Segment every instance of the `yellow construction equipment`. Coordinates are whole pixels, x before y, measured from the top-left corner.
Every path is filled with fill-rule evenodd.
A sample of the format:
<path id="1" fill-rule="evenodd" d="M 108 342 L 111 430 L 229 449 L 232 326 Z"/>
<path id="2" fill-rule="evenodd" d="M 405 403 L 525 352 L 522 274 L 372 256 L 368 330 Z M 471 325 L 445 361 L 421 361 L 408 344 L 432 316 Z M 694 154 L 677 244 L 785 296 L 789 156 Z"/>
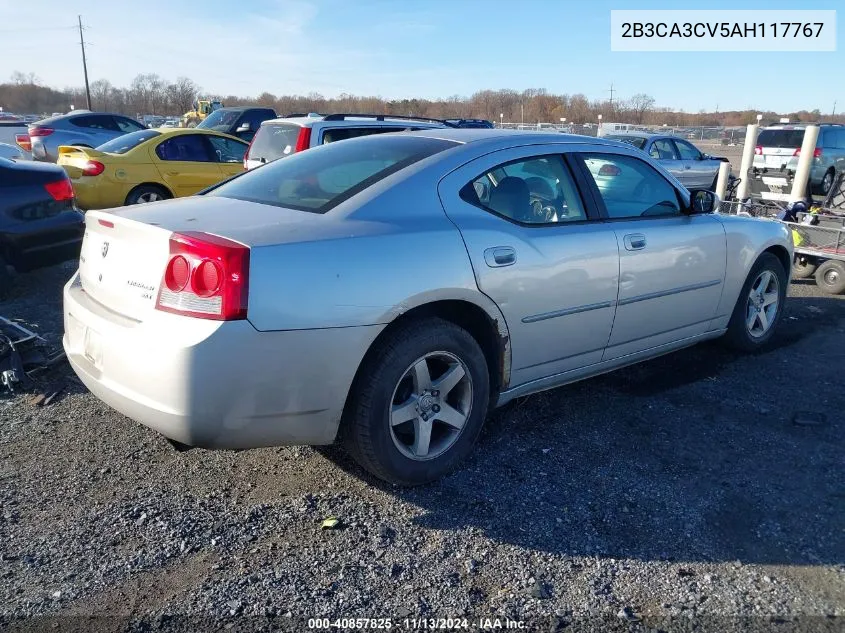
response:
<path id="1" fill-rule="evenodd" d="M 192 104 L 193 110 L 185 113 L 181 118 L 181 127 L 195 127 L 211 113 L 223 107 L 223 103 L 219 101 L 206 100 L 198 99 Z"/>

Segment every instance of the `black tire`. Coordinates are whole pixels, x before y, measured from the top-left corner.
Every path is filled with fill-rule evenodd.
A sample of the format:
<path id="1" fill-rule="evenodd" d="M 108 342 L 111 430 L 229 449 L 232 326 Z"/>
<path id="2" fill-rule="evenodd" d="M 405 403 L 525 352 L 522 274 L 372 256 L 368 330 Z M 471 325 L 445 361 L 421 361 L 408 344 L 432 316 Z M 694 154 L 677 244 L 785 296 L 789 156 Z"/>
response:
<path id="1" fill-rule="evenodd" d="M 822 180 L 819 185 L 818 189 L 819 193 L 823 196 L 827 196 L 829 192 L 832 187 L 836 177 L 835 170 L 831 167 L 824 175 Z"/>
<path id="2" fill-rule="evenodd" d="M 12 279 L 9 273 L 7 263 L 4 257 L 0 254 L 0 299 L 4 299 L 7 297 L 12 285 Z"/>
<path id="3" fill-rule="evenodd" d="M 817 269 L 817 265 L 815 261 L 806 258 L 800 255 L 796 255 L 793 263 L 792 272 L 792 279 L 803 279 L 811 277 Z"/>
<path id="4" fill-rule="evenodd" d="M 172 195 L 163 187 L 155 185 L 139 185 L 128 194 L 124 204 L 128 205 L 144 203 L 153 201 L 142 199 L 147 196 L 157 196 L 161 199 L 164 200 L 172 198 Z"/>
<path id="5" fill-rule="evenodd" d="M 342 421 L 341 440 L 345 449 L 363 468 L 382 480 L 401 486 L 416 486 L 436 480 L 448 474 L 464 460 L 473 448 L 486 417 L 490 394 L 488 367 L 483 352 L 473 337 L 466 330 L 438 317 L 411 322 L 389 333 L 365 360 L 360 370 L 349 405 Z M 422 460 L 408 457 L 398 447 L 388 413 L 403 377 L 419 358 L 442 351 L 458 359 L 467 370 L 471 387 L 469 413 L 462 428 L 442 454 Z"/>
<path id="6" fill-rule="evenodd" d="M 815 279 L 819 288 L 826 293 L 831 294 L 840 294 L 845 293 L 845 263 L 837 260 L 828 260 L 819 265 L 815 273 Z"/>
<path id="7" fill-rule="evenodd" d="M 732 314 L 724 342 L 737 351 L 750 352 L 760 350 L 768 344 L 777 328 L 782 315 L 786 297 L 788 278 L 783 266 L 778 258 L 771 253 L 763 253 L 754 264 L 743 286 Z M 778 304 L 773 319 L 770 319 L 770 325 L 766 331 L 758 336 L 754 336 L 750 333 L 746 322 L 750 305 L 750 295 L 752 287 L 765 271 L 769 271 L 777 278 L 778 286 Z"/>

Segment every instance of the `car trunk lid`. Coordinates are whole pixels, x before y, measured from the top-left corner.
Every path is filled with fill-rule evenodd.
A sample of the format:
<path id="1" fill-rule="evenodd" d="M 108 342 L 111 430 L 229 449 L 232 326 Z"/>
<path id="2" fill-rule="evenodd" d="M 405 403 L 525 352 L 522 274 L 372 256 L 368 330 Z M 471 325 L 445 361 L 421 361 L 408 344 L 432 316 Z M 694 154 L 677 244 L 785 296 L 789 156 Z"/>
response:
<path id="1" fill-rule="evenodd" d="M 91 160 L 95 160 L 106 155 L 105 153 L 91 148 L 75 146 L 59 146 L 57 164 L 64 168 L 66 172 L 71 179 L 77 179 L 83 176 L 84 171 Z"/>

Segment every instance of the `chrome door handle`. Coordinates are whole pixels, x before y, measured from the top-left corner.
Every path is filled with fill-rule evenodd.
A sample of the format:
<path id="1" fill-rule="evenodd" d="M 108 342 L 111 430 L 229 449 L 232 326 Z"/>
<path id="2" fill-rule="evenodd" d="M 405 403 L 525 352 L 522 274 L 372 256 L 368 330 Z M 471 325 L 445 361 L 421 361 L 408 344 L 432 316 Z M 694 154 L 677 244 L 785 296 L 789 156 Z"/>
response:
<path id="1" fill-rule="evenodd" d="M 507 246 L 499 246 L 486 249 L 484 252 L 484 259 L 488 266 L 493 267 L 500 267 L 512 265 L 516 262 L 516 254 L 514 248 Z"/>
<path id="2" fill-rule="evenodd" d="M 646 237 L 641 234 L 630 234 L 624 236 L 624 242 L 626 250 L 630 251 L 643 249 L 646 245 Z"/>

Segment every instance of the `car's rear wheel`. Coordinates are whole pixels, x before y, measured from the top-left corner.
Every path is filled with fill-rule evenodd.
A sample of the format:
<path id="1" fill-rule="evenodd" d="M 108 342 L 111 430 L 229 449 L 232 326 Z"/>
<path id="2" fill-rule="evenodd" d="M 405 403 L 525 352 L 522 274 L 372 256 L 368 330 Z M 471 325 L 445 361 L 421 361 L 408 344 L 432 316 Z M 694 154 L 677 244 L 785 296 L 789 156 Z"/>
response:
<path id="1" fill-rule="evenodd" d="M 833 168 L 830 168 L 824 175 L 820 184 L 819 189 L 822 196 L 827 196 L 831 189 L 832 188 L 835 176 L 835 172 Z"/>
<path id="2" fill-rule="evenodd" d="M 793 263 L 792 272 L 792 278 L 797 279 L 803 279 L 811 277 L 817 269 L 817 264 L 813 261 L 800 255 L 796 255 Z"/>
<path id="3" fill-rule="evenodd" d="M 475 339 L 465 330 L 450 322 L 438 318 L 411 322 L 390 332 L 366 360 L 359 371 L 352 399 L 344 417 L 341 433 L 344 446 L 359 464 L 374 475 L 390 483 L 407 486 L 423 484 L 437 479 L 452 471 L 471 451 L 485 419 L 489 400 L 489 376 L 485 356 Z"/>
<path id="4" fill-rule="evenodd" d="M 815 273 L 815 279 L 817 284 L 820 289 L 829 294 L 840 294 L 845 293 L 845 263 L 835 260 L 827 260 L 820 265 Z"/>
<path id="5" fill-rule="evenodd" d="M 128 195 L 125 202 L 126 205 L 139 204 L 169 199 L 172 197 L 168 191 L 161 187 L 153 185 L 142 185 L 132 190 Z"/>
<path id="6" fill-rule="evenodd" d="M 763 253 L 754 264 L 741 291 L 733 312 L 726 335 L 726 341 L 733 347 L 741 351 L 753 351 L 763 348 L 771 339 L 780 320 L 785 301 L 788 279 L 780 260 L 773 253 Z"/>

